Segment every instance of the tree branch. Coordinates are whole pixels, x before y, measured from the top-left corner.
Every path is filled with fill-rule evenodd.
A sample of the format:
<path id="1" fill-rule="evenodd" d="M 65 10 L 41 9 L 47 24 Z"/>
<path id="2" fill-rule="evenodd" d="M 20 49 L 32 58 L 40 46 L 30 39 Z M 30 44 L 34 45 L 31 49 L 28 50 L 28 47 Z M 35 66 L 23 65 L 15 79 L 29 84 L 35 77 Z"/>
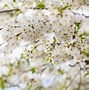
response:
<path id="1" fill-rule="evenodd" d="M 5 13 L 15 11 L 20 11 L 20 9 L 16 8 L 18 9 L 16 9 L 4 10 L 0 11 L 0 13 Z M 28 8 L 30 9 L 34 9 L 32 10 L 36 9 L 40 9 L 35 7 L 33 8 Z M 41 9 L 46 9 L 47 10 L 49 8 L 43 8 Z"/>
<path id="2" fill-rule="evenodd" d="M 71 10 L 70 11 L 75 15 L 81 15 L 85 17 L 85 18 L 89 18 L 89 16 L 87 16 L 82 13 L 83 14 L 76 13 Z"/>
<path id="3" fill-rule="evenodd" d="M 82 71 L 80 64 L 78 64 L 80 69 L 80 74 L 79 72 L 80 77 L 79 86 L 78 85 L 78 90 L 81 90 L 81 83 L 82 79 L 81 74 L 81 69 Z"/>
<path id="4" fill-rule="evenodd" d="M 21 10 L 17 8 L 17 9 L 5 10 L 0 11 L 0 13 L 12 12 L 13 11 L 19 11 Z"/>
<path id="5" fill-rule="evenodd" d="M 68 89 L 72 83 L 73 81 L 80 72 L 80 69 L 74 76 L 65 89 L 65 90 L 69 90 Z"/>

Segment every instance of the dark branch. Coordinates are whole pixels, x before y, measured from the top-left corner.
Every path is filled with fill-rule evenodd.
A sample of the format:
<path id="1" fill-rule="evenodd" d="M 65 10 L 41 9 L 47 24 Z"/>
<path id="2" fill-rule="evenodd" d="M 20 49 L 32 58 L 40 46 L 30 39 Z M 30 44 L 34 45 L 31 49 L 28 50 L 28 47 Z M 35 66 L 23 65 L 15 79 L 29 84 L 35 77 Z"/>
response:
<path id="1" fill-rule="evenodd" d="M 19 11 L 21 10 L 17 8 L 17 9 L 5 10 L 0 11 L 0 13 L 5 13 L 15 11 Z M 32 8 L 29 8 L 34 10 L 35 9 L 40 9 L 36 7 Z M 40 8 L 42 9 L 46 9 L 47 10 L 49 8 Z"/>
<path id="2" fill-rule="evenodd" d="M 80 63 L 78 62 L 76 62 L 76 63 L 72 65 L 70 63 L 69 66 L 74 67 L 78 64 Z"/>
<path id="3" fill-rule="evenodd" d="M 89 18 L 89 16 L 87 16 L 83 14 L 76 13 L 71 10 L 70 11 L 75 15 L 81 15 L 85 17 L 85 18 Z"/>
<path id="4" fill-rule="evenodd" d="M 68 89 L 74 80 L 77 76 L 79 74 L 80 70 L 74 75 L 74 76 L 65 89 L 66 90 Z"/>
<path id="5" fill-rule="evenodd" d="M 78 64 L 79 66 L 80 71 L 79 76 L 80 74 L 80 79 L 79 83 L 78 90 L 81 90 L 81 80 L 82 82 L 81 72 L 82 68 L 81 68 L 80 64 Z"/>
<path id="6" fill-rule="evenodd" d="M 4 10 L 0 11 L 0 13 L 3 13 L 15 11 L 20 11 L 20 9 L 13 9 L 9 10 Z"/>

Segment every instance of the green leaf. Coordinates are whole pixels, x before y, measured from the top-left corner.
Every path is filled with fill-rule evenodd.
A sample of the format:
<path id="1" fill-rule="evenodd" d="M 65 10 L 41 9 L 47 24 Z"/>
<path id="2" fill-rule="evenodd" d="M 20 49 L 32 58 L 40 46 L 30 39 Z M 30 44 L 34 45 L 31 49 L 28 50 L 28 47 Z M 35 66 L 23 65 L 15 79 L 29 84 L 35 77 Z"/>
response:
<path id="1" fill-rule="evenodd" d="M 20 59 L 23 59 L 24 58 L 24 54 L 23 53 L 20 55 Z"/>
<path id="2" fill-rule="evenodd" d="M 57 7 L 59 6 L 53 8 L 55 9 L 59 10 L 57 11 L 60 12 L 61 15 L 66 9 L 67 9 L 71 6 L 67 5 L 63 7 Z"/>
<path id="3" fill-rule="evenodd" d="M 27 90 L 31 90 L 32 86 L 32 85 L 33 84 L 29 83 L 26 89 Z"/>
<path id="4" fill-rule="evenodd" d="M 5 3 L 4 8 L 9 6 L 6 4 Z"/>
<path id="5" fill-rule="evenodd" d="M 81 22 L 80 24 L 80 22 L 76 22 L 75 24 L 79 30 L 80 27 Z"/>
<path id="6" fill-rule="evenodd" d="M 81 41 L 85 39 L 86 39 L 87 36 L 89 36 L 89 33 L 88 32 L 84 32 L 78 35 L 81 40 Z"/>
<path id="7" fill-rule="evenodd" d="M 89 77 L 89 70 L 85 75 L 85 77 Z"/>
<path id="8" fill-rule="evenodd" d="M 73 88 L 73 90 L 80 90 L 77 88 Z"/>
<path id="9" fill-rule="evenodd" d="M 36 68 L 34 67 L 35 68 L 31 68 L 32 73 L 35 73 L 36 72 Z"/>
<path id="10" fill-rule="evenodd" d="M 58 73 L 60 74 L 64 74 L 64 73 L 62 69 L 58 69 Z"/>
<path id="11" fill-rule="evenodd" d="M 44 88 L 40 86 L 35 89 L 36 90 L 42 90 Z"/>
<path id="12" fill-rule="evenodd" d="M 17 0 L 13 0 L 14 4 L 16 1 Z"/>
<path id="13" fill-rule="evenodd" d="M 16 15 L 16 16 L 20 14 L 20 11 L 16 11 L 15 10 L 14 15 Z M 19 36 L 19 35 L 18 34 L 18 36 Z"/>
<path id="14" fill-rule="evenodd" d="M 42 2 L 41 2 L 35 7 L 38 9 L 44 9 L 45 8 L 45 4 Z"/>
<path id="15" fill-rule="evenodd" d="M 71 80 L 71 76 L 67 76 L 66 78 L 67 80 Z"/>
<path id="16" fill-rule="evenodd" d="M 56 43 L 56 39 L 57 38 L 53 37 L 53 43 L 51 43 L 52 48 L 49 49 L 52 50 L 55 48 Z"/>
<path id="17" fill-rule="evenodd" d="M 88 46 L 85 50 L 84 50 L 80 52 L 88 57 L 89 57 L 89 48 Z"/>
<path id="18" fill-rule="evenodd" d="M 82 37 L 89 36 L 89 33 L 85 32 L 81 33 L 83 34 L 79 34 L 80 39 Z"/>
<path id="19" fill-rule="evenodd" d="M 51 58 L 52 54 L 50 53 L 49 53 L 46 59 L 47 62 L 51 62 L 52 61 Z"/>
<path id="20" fill-rule="evenodd" d="M 58 90 L 66 90 L 66 83 L 65 81 L 64 85 L 60 86 Z"/>
<path id="21" fill-rule="evenodd" d="M 8 73 L 8 77 L 9 76 L 12 74 L 13 70 L 12 68 L 11 68 Z"/>
<path id="22" fill-rule="evenodd" d="M 80 28 L 81 23 L 79 22 L 77 22 L 73 25 L 76 25 L 74 26 L 75 32 L 76 34 Z"/>
<path id="23" fill-rule="evenodd" d="M 6 89 L 5 88 L 5 83 L 4 76 L 0 77 L 0 86 L 2 90 Z"/>
<path id="24" fill-rule="evenodd" d="M 60 0 L 64 3 L 65 0 Z"/>
<path id="25" fill-rule="evenodd" d="M 63 7 L 62 10 L 65 10 L 69 8 L 71 6 L 67 5 Z"/>

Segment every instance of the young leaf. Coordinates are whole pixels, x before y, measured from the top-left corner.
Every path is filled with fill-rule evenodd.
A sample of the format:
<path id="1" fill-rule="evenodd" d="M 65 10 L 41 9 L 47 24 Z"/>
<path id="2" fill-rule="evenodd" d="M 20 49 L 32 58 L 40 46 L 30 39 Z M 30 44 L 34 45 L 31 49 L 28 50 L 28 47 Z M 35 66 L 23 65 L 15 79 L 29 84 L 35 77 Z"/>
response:
<path id="1" fill-rule="evenodd" d="M 62 69 L 58 69 L 58 73 L 60 74 L 64 74 L 64 73 Z"/>
<path id="2" fill-rule="evenodd" d="M 66 83 L 65 81 L 64 85 L 60 86 L 59 90 L 66 90 Z"/>
<path id="3" fill-rule="evenodd" d="M 79 22 L 77 22 L 73 25 L 76 25 L 74 26 L 75 32 L 76 34 L 80 28 L 81 23 Z"/>
<path id="4" fill-rule="evenodd" d="M 69 8 L 71 6 L 66 5 L 68 6 L 60 7 L 56 6 L 58 7 L 54 7 L 55 10 L 56 8 L 61 15 L 65 10 Z"/>
<path id="5" fill-rule="evenodd" d="M 47 62 L 51 62 L 51 53 L 49 53 L 46 59 Z"/>
<path id="6" fill-rule="evenodd" d="M 0 86 L 2 90 L 6 89 L 5 88 L 5 84 L 4 77 L 5 76 L 0 77 Z"/>
<path id="7" fill-rule="evenodd" d="M 85 77 L 89 77 L 89 70 L 85 75 Z"/>
<path id="8" fill-rule="evenodd" d="M 83 51 L 80 52 L 82 53 L 88 57 L 89 57 L 89 47 L 88 47 Z"/>
<path id="9" fill-rule="evenodd" d="M 17 0 L 13 0 L 14 4 L 16 1 Z"/>
<path id="10" fill-rule="evenodd" d="M 73 90 L 80 90 L 77 88 L 73 88 Z"/>
<path id="11" fill-rule="evenodd" d="M 41 2 L 35 7 L 38 9 L 44 9 L 45 7 L 44 3 L 42 2 Z"/>
<path id="12" fill-rule="evenodd" d="M 33 68 L 31 68 L 32 73 L 35 73 L 36 69 L 35 67 Z"/>

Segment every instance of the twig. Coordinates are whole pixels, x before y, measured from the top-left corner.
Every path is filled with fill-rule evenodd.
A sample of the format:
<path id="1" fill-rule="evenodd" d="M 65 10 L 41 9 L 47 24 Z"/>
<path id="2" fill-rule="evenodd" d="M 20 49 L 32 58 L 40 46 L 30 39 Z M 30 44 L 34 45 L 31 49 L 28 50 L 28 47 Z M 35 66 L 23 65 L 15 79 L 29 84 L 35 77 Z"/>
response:
<path id="1" fill-rule="evenodd" d="M 87 71 L 85 64 L 84 66 L 85 61 L 83 61 L 82 64 L 84 68 L 85 71 Z"/>
<path id="2" fill-rule="evenodd" d="M 1 31 L 3 28 L 0 28 Z"/>
<path id="3" fill-rule="evenodd" d="M 82 63 L 83 67 L 83 68 L 80 69 L 83 70 L 87 71 L 87 69 L 85 65 L 83 64 L 86 63 L 86 65 L 89 64 L 89 61 L 88 60 L 84 60 L 86 61 L 77 62 L 74 64 L 73 65 L 69 64 L 70 67 L 74 67 L 79 64 Z"/>
<path id="4" fill-rule="evenodd" d="M 44 43 L 41 43 L 33 47 L 33 49 L 32 48 L 31 53 L 35 50 L 34 49 L 35 49 L 39 46 L 43 44 Z"/>
<path id="5" fill-rule="evenodd" d="M 13 9 L 9 10 L 4 10 L 0 11 L 0 13 L 3 13 L 15 11 L 20 11 L 20 9 Z"/>
<path id="6" fill-rule="evenodd" d="M 13 38 L 11 37 L 9 39 L 2 43 L 0 45 L 1 46 Z M 19 33 L 14 36 L 13 37 L 18 36 L 23 33 L 21 32 Z"/>
<path id="7" fill-rule="evenodd" d="M 15 11 L 20 11 L 20 9 L 16 8 L 18 9 L 16 9 L 4 10 L 0 11 L 0 13 L 5 13 Z M 35 8 L 28 8 L 30 9 L 34 9 L 32 10 L 36 9 L 40 9 L 39 10 L 41 9 L 39 8 L 33 7 Z M 46 9 L 47 10 L 49 8 L 40 8 L 42 9 Z"/>
<path id="8" fill-rule="evenodd" d="M 80 70 L 80 79 L 79 83 L 78 90 L 80 90 L 82 78 L 81 77 L 81 68 L 80 64 L 78 64 L 80 69 L 79 72 Z"/>
<path id="9" fill-rule="evenodd" d="M 87 4 L 85 0 L 83 0 L 84 4 L 88 6 L 89 4 Z"/>
<path id="10" fill-rule="evenodd" d="M 85 17 L 85 18 L 89 18 L 89 16 L 87 16 L 82 13 L 83 14 L 76 13 L 71 10 L 70 11 L 75 15 L 81 15 Z"/>
<path id="11" fill-rule="evenodd" d="M 78 62 L 76 62 L 76 63 L 72 65 L 70 63 L 69 66 L 74 67 L 78 64 L 80 63 Z"/>
<path id="12" fill-rule="evenodd" d="M 72 83 L 76 76 L 79 74 L 80 70 L 74 75 L 74 76 L 70 82 L 65 89 L 66 90 L 67 90 Z"/>

